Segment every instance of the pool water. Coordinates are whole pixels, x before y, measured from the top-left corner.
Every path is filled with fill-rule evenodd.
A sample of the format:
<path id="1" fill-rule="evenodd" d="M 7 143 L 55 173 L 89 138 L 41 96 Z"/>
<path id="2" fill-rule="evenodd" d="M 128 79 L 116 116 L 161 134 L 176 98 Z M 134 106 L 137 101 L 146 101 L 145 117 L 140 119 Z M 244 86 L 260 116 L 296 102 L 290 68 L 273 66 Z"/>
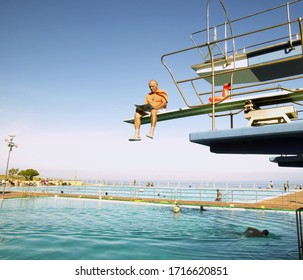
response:
<path id="1" fill-rule="evenodd" d="M 208 208 L 202 212 L 197 208 L 181 207 L 181 213 L 173 214 L 173 206 L 137 203 L 82 199 L 60 198 L 30 198 L 21 199 L 0 200 L 0 259 L 17 260 L 28 260 L 32 259 L 45 260 L 131 260 L 135 259 L 140 260 L 148 259 L 153 260 L 225 260 L 270 260 L 277 259 L 281 260 L 298 259 L 296 227 L 294 212 L 282 212 Z M 242 234 L 248 226 L 270 230 L 270 236 L 262 238 L 247 238 Z"/>

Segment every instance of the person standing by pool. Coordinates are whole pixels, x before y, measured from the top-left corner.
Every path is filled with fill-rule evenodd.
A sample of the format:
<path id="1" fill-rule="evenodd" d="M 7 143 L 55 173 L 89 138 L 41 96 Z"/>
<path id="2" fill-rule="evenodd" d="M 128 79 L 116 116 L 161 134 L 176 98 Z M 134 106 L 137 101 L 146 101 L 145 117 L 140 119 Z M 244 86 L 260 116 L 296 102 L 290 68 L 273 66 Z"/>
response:
<path id="1" fill-rule="evenodd" d="M 145 104 L 150 104 L 151 106 L 150 116 L 151 120 L 151 125 L 150 129 L 149 134 L 145 135 L 149 138 L 153 139 L 155 127 L 157 122 L 157 118 L 158 110 L 166 108 L 168 101 L 167 91 L 158 88 L 158 84 L 156 80 L 150 80 L 148 85 L 151 91 L 152 92 L 148 93 L 145 99 Z M 148 114 L 147 112 L 136 109 L 135 115 L 134 116 L 134 120 L 135 134 L 131 139 L 130 137 L 129 141 L 139 141 L 141 140 L 140 135 L 141 117 Z"/>
<path id="2" fill-rule="evenodd" d="M 269 233 L 269 231 L 265 229 L 266 230 L 261 231 L 257 229 L 252 227 L 248 227 L 244 233 L 245 236 L 248 237 L 264 237 L 268 235 Z"/>
<path id="3" fill-rule="evenodd" d="M 222 194 L 218 188 L 217 191 L 217 196 L 215 201 L 221 201 L 222 199 Z"/>

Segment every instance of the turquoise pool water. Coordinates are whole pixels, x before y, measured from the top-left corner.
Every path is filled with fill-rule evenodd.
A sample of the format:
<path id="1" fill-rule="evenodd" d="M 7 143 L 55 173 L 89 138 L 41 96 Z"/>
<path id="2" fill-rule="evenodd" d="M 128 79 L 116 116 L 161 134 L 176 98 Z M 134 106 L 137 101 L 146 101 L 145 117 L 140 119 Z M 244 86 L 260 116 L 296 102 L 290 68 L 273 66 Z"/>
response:
<path id="1" fill-rule="evenodd" d="M 94 260 L 130 260 L 134 259 L 169 260 L 175 259 L 184 260 L 198 259 L 203 260 L 247 260 L 298 259 L 295 214 L 290 212 L 280 212 L 209 208 L 202 212 L 197 208 L 191 208 L 181 207 L 180 214 L 174 214 L 171 206 L 155 205 L 139 203 L 126 203 L 98 200 L 59 198 L 31 198 L 29 199 L 20 199 L 0 200 L 0 259 L 19 260 L 39 259 L 57 260 L 77 260 L 81 259 Z M 267 228 L 271 234 L 265 238 L 246 238 L 242 234 L 249 225 L 261 229 Z"/>

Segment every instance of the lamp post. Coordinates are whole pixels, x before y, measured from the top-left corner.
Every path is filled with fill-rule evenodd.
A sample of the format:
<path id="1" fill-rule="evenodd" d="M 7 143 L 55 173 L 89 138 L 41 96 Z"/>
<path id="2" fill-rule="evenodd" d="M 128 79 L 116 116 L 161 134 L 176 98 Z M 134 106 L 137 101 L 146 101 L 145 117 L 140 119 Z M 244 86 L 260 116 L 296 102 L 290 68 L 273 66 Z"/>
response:
<path id="1" fill-rule="evenodd" d="M 5 176 L 5 180 L 4 178 L 5 182 L 4 184 L 3 195 L 5 192 L 6 182 L 8 171 L 10 157 L 10 153 L 12 152 L 13 147 L 16 147 L 17 149 L 17 145 L 13 142 L 15 135 L 9 135 L 9 141 L 8 139 L 4 139 L 6 140 L 4 141 L 8 143 L 9 150 L 7 162 Z"/>

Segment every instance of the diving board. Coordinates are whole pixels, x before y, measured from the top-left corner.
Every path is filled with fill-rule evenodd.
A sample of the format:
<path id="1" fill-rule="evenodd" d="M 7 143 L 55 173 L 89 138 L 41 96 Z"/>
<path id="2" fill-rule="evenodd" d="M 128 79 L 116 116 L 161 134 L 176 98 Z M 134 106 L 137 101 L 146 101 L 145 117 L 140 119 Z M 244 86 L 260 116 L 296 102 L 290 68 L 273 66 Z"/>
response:
<path id="1" fill-rule="evenodd" d="M 190 133 L 189 138 L 191 142 L 203 145 L 210 147 L 210 151 L 214 153 L 233 154 L 281 154 L 294 155 L 303 154 L 303 120 L 298 120 L 288 123 L 276 124 L 253 127 L 236 128 L 225 130 L 218 130 L 199 132 Z"/>
<path id="2" fill-rule="evenodd" d="M 246 94 L 240 97 L 233 98 L 224 100 L 224 101 L 215 104 L 215 112 L 222 112 L 234 110 L 239 110 L 244 109 L 245 103 L 248 100 L 252 100 L 258 106 L 277 105 L 275 104 L 291 103 L 303 100 L 303 88 L 299 89 L 293 90 L 292 91 L 280 90 L 282 91 L 269 92 L 252 96 L 253 95 Z M 158 114 L 158 122 L 163 121 L 200 115 L 212 113 L 212 104 L 208 103 L 194 107 L 179 108 L 179 109 L 161 112 L 161 109 Z M 141 123 L 146 124 L 150 123 L 150 115 L 142 116 Z M 134 118 L 124 120 L 124 122 L 132 124 L 134 123 Z"/>

